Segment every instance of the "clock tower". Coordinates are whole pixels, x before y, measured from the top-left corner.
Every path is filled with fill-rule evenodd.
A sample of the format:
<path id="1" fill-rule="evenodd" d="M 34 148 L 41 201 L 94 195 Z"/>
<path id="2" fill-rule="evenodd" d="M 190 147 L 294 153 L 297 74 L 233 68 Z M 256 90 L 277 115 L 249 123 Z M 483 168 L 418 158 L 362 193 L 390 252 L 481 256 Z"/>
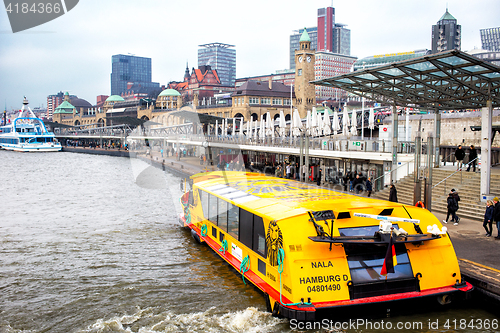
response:
<path id="1" fill-rule="evenodd" d="M 311 110 L 316 103 L 315 94 L 315 86 L 309 82 L 315 79 L 314 69 L 315 59 L 315 51 L 311 49 L 311 41 L 306 29 L 305 27 L 304 30 L 299 41 L 299 50 L 295 50 L 295 92 L 296 102 L 295 104 L 301 117 L 306 117 L 307 110 Z"/>

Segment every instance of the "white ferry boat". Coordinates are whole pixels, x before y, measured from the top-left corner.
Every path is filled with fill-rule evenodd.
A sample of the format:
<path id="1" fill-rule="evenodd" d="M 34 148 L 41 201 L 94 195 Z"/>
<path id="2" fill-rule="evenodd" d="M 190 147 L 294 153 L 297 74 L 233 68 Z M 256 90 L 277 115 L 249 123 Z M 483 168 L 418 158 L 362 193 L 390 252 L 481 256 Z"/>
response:
<path id="1" fill-rule="evenodd" d="M 23 101 L 23 105 L 17 117 L 10 123 L 0 127 L 0 148 L 7 150 L 26 152 L 45 152 L 60 151 L 62 148 L 60 144 L 55 137 L 54 133 L 47 131 L 46 127 L 41 119 L 37 118 L 30 108 L 28 106 L 28 101 L 25 96 Z"/>

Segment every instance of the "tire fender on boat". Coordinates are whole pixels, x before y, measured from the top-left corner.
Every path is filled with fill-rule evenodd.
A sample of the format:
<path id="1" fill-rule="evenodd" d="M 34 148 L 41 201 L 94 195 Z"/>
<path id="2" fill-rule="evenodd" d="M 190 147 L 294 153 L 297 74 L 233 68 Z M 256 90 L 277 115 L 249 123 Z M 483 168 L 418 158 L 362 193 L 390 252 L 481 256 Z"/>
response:
<path id="1" fill-rule="evenodd" d="M 200 237 L 193 228 L 192 230 L 191 228 L 191 234 L 194 240 L 199 244 L 201 244 L 202 243 Z"/>

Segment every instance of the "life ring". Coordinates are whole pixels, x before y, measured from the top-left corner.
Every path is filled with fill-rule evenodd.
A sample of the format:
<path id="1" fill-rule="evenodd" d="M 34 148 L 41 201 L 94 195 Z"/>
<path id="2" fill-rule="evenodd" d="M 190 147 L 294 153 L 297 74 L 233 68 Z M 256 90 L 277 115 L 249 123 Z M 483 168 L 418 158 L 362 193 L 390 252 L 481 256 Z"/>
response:
<path id="1" fill-rule="evenodd" d="M 422 201 L 418 201 L 415 205 L 416 207 L 420 207 L 425 209 L 425 206 L 423 202 Z"/>

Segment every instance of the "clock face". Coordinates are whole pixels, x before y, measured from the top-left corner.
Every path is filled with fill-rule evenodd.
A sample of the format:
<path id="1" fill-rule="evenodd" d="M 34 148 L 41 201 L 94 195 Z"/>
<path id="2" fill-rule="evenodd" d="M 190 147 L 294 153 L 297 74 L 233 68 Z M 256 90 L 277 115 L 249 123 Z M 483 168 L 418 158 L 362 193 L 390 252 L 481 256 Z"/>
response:
<path id="1" fill-rule="evenodd" d="M 303 60 L 302 56 L 299 56 L 298 61 L 301 62 L 302 62 L 302 58 Z"/>
<path id="2" fill-rule="evenodd" d="M 307 59 L 306 57 L 307 62 L 311 62 L 311 56 L 307 56 Z"/>

